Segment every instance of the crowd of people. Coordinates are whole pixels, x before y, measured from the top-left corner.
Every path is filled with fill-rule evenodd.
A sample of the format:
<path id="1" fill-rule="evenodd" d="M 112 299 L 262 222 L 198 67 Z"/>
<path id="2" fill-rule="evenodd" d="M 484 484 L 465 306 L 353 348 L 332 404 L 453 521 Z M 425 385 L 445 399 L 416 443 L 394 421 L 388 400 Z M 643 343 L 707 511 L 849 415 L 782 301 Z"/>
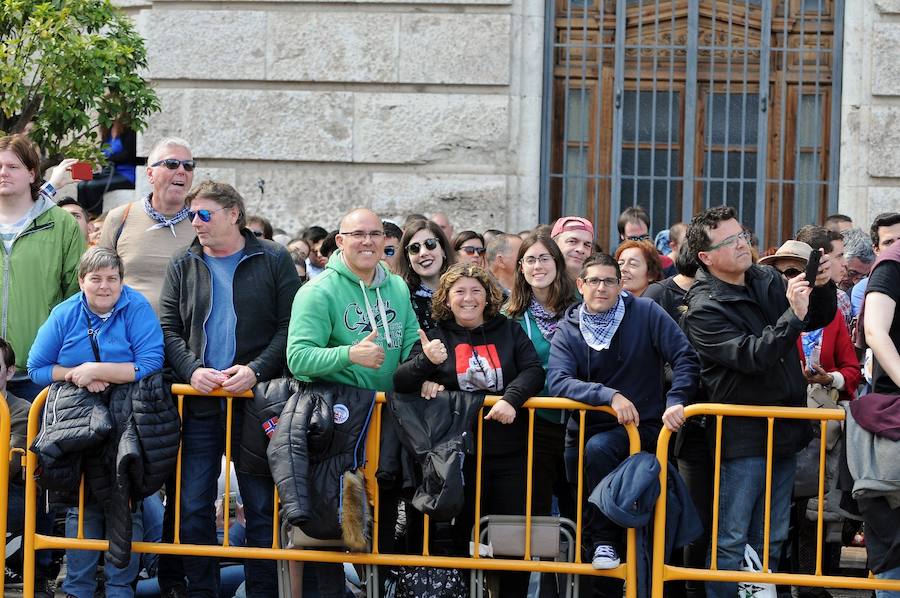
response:
<path id="1" fill-rule="evenodd" d="M 98 199 L 55 198 L 73 161 L 63 161 L 42 184 L 38 150 L 24 135 L 0 137 L 0 251 L 3 259 L 0 387 L 11 409 L 14 446 L 24 446 L 28 404 L 52 384 L 53 418 L 44 417 L 35 450 L 42 468 L 38 531 L 48 531 L 62 512 L 68 537 L 78 533 L 78 503 L 60 480 L 84 471 L 89 480 L 83 516 L 85 537 L 110 537 L 101 578 L 107 596 L 132 596 L 140 572 L 155 571 L 161 596 L 219 596 L 219 564 L 209 557 L 162 555 L 153 566 L 127 548 L 130 540 L 173 541 L 175 470 L 158 472 L 181 442 L 179 538 L 183 544 L 217 544 L 216 509 L 225 443 L 232 442 L 246 546 L 271 546 L 276 486 L 284 518 L 312 535 L 339 530 L 348 546 L 365 548 L 366 523 L 352 516 L 353 480 L 376 392 L 389 392 L 379 468 L 379 535 L 381 552 L 421 552 L 424 512 L 432 515 L 431 554 L 469 555 L 475 511 L 474 419 L 486 394 L 501 397 L 483 413 L 481 515 L 525 514 L 529 397 L 557 395 L 614 412 L 590 411 L 583 421 L 562 410 L 539 409 L 534 420 L 532 513 L 576 518 L 576 480 L 585 482 L 583 557 L 598 570 L 617 567 L 624 552 L 624 530 L 602 502 L 587 499 L 629 458 L 624 423 L 637 426 L 643 451 L 653 451 L 663 426 L 673 432 L 675 461 L 703 533 L 693 534 L 671 558 L 690 567 L 740 569 L 747 545 L 763 554 L 767 439 L 766 419 L 727 417 L 722 422 L 717 552 L 711 555 L 715 419 L 685 418 L 685 406 L 701 402 L 769 406 L 850 405 L 845 441 L 828 484 L 830 507 L 864 530 L 870 568 L 879 578 L 900 579 L 900 477 L 869 483 L 896 462 L 900 400 L 900 212 L 879 214 L 866 233 L 841 214 L 802 228 L 779 248 L 761 248 L 730 206 L 713 207 L 651 238 L 649 215 L 640 207 L 627 208 L 618 219 L 619 245 L 609 254 L 598 246 L 593 222 L 577 215 L 519 232 L 461 230 L 443 213 L 413 215 L 394 223 L 363 207 L 342 215 L 336 230 L 313 224 L 293 237 L 258 215 L 247 214 L 243 197 L 228 183 L 193 181 L 195 162 L 187 140 L 160 139 L 148 156 L 145 172 L 152 190 L 147 196 L 103 214 L 98 236 L 87 228 Z M 797 545 L 811 541 L 790 511 L 804 512 L 812 495 L 798 490 L 807 452 L 820 446 L 808 421 L 779 420 L 774 424 L 768 542 L 772 570 L 808 571 Z M 172 382 L 190 383 L 199 393 L 254 391 L 254 400 L 235 402 L 231 439 L 226 439 L 223 401 L 209 396 L 186 399 L 178 433 L 169 435 L 170 405 L 147 405 L 154 390 Z M 68 597 L 92 598 L 97 590 L 100 552 L 68 550 L 62 590 Z M 278 596 L 275 562 L 249 559 L 244 564 L 244 596 Z M 313 568 L 320 597 L 345 596 L 345 568 L 322 562 Z M 671 588 L 671 595 L 734 597 L 737 583 L 689 583 Z M 37 590 L 51 596 L 57 572 L 50 551 L 38 553 Z M 526 596 L 529 575 L 505 571 L 498 576 L 500 597 Z M 23 509 L 21 470 L 15 469 L 9 489 L 13 530 Z M 621 596 L 622 582 L 601 576 L 592 580 L 594 596 Z M 124 516 L 104 498 L 126 491 L 132 510 Z M 541 596 L 556 596 L 552 581 L 541 588 Z M 821 595 L 822 589 L 800 588 L 801 596 Z M 404 440 L 388 451 L 390 434 Z"/>

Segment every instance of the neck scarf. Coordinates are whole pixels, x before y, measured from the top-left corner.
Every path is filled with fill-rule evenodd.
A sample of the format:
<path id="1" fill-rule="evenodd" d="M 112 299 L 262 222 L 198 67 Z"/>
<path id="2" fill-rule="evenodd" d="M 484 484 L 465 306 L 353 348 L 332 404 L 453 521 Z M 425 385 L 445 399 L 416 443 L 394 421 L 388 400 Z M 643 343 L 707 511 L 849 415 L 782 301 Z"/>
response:
<path id="1" fill-rule="evenodd" d="M 420 283 L 417 289 L 413 293 L 413 295 L 418 297 L 431 299 L 433 296 L 435 291 L 425 286 L 424 284 Z"/>
<path id="2" fill-rule="evenodd" d="M 559 317 L 546 309 L 532 296 L 530 303 L 527 310 L 529 314 L 535 321 L 543 337 L 548 340 L 552 339 L 559 322 Z"/>
<path id="3" fill-rule="evenodd" d="M 582 336 L 589 347 L 597 351 L 608 349 L 615 334 L 624 316 L 625 306 L 621 293 L 614 307 L 607 311 L 595 314 L 588 312 L 584 305 L 579 308 L 579 323 Z"/>
<path id="4" fill-rule="evenodd" d="M 148 229 L 148 231 L 168 227 L 171 231 L 174 237 L 176 236 L 175 225 L 188 218 L 188 208 L 185 206 L 176 214 L 171 218 L 167 218 L 162 214 L 152 207 L 151 200 L 151 195 L 147 195 L 143 201 L 143 206 L 145 211 L 150 218 L 157 222 Z"/>

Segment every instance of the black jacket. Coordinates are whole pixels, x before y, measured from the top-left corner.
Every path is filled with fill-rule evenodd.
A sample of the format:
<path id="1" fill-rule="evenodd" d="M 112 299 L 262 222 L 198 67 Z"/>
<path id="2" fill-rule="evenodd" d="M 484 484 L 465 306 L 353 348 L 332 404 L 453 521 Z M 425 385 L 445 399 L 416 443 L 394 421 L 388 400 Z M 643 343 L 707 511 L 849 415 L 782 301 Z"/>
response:
<path id="1" fill-rule="evenodd" d="M 301 385 L 300 390 L 291 396 L 285 405 L 267 450 L 270 469 L 279 493 L 283 516 L 291 524 L 299 527 L 309 536 L 321 539 L 337 539 L 342 537 L 341 525 L 343 493 L 342 477 L 344 473 L 362 467 L 365 461 L 365 439 L 375 399 L 375 392 L 339 384 L 316 383 Z"/>
<path id="2" fill-rule="evenodd" d="M 408 360 L 400 365 L 394 375 L 394 391 L 402 393 L 419 393 L 423 381 L 430 380 L 443 385 L 446 390 L 465 390 L 487 394 L 498 394 L 520 412 L 512 424 L 501 424 L 495 421 L 486 421 L 483 427 L 485 454 L 507 454 L 524 450 L 527 434 L 527 415 L 520 408 L 528 398 L 538 394 L 544 386 L 545 372 L 532 343 L 519 324 L 498 314 L 479 327 L 469 330 L 451 321 L 438 321 L 436 327 L 426 333 L 429 339 L 440 338 L 447 348 L 448 359 L 439 366 L 432 364 L 424 354 L 419 340 L 412 348 Z M 471 374 L 478 374 L 474 361 L 473 346 L 482 365 L 482 374 L 496 375 L 499 371 L 502 383 L 497 391 L 478 391 L 465 387 L 467 379 Z M 457 356 L 464 356 L 469 362 L 457 365 Z"/>
<path id="3" fill-rule="evenodd" d="M 414 507 L 438 521 L 448 521 L 458 514 L 464 504 L 463 466 L 466 455 L 472 456 L 475 451 L 474 425 L 485 396 L 461 391 L 440 392 L 434 399 L 426 400 L 418 394 L 389 394 L 388 399 L 389 414 L 384 414 L 383 421 L 388 418 L 396 424 L 396 435 L 405 450 L 412 454 L 418 464 L 414 482 L 416 489 L 411 501 Z M 401 472 L 389 471 L 389 467 L 379 467 L 379 479 L 392 479 Z M 381 465 L 399 462 L 390 455 L 382 455 Z"/>
<path id="4" fill-rule="evenodd" d="M 180 440 L 180 421 L 166 381 L 160 372 L 132 383 L 112 386 L 102 394 L 93 393 L 68 383 L 54 383 L 50 388 L 40 433 L 30 449 L 38 455 L 40 486 L 69 495 L 70 504 L 77 504 L 77 498 L 70 495 L 77 488 L 83 468 L 89 493 L 103 507 L 110 546 L 106 557 L 120 568 L 127 565 L 131 552 L 132 510 L 144 498 L 157 491 L 174 472 Z"/>
<path id="5" fill-rule="evenodd" d="M 271 474 L 266 453 L 270 438 L 273 433 L 285 405 L 291 397 L 300 390 L 302 383 L 293 378 L 277 378 L 272 380 L 258 383 L 252 388 L 254 396 L 245 405 L 240 434 L 233 434 L 232 454 L 236 455 L 235 466 L 239 471 L 253 475 L 270 476 Z"/>
<path id="6" fill-rule="evenodd" d="M 242 229 L 245 244 L 243 254 L 234 274 L 233 301 L 237 319 L 235 356 L 234 363 L 247 365 L 256 372 L 258 380 L 268 380 L 285 374 L 287 333 L 292 303 L 300 282 L 288 252 L 277 243 L 257 238 L 246 229 Z M 203 248 L 196 239 L 187 249 L 175 255 L 168 266 L 159 301 L 159 316 L 164 335 L 166 361 L 183 381 L 188 382 L 196 369 L 204 366 L 203 354 L 206 343 L 205 324 L 211 310 L 212 283 L 211 274 L 203 258 Z M 193 398 L 186 403 L 186 414 L 207 415 L 219 412 L 219 399 Z"/>
<path id="7" fill-rule="evenodd" d="M 819 329 L 832 321 L 836 308 L 836 290 L 832 284 L 817 288 L 811 293 L 807 318 L 802 322 L 790 309 L 785 293 L 786 286 L 779 272 L 772 267 L 754 265 L 745 274 L 745 287 L 730 285 L 701 270 L 686 297 L 688 308 L 682 324 L 701 360 L 701 380 L 709 402 L 766 406 L 806 407 L 806 384 L 796 344 L 801 331 Z M 723 419 L 723 458 L 732 458 L 766 455 L 767 421 L 763 418 L 743 418 L 729 417 Z M 805 447 L 811 437 L 810 424 L 803 420 L 776 420 L 773 440 L 774 456 L 790 456 Z"/>

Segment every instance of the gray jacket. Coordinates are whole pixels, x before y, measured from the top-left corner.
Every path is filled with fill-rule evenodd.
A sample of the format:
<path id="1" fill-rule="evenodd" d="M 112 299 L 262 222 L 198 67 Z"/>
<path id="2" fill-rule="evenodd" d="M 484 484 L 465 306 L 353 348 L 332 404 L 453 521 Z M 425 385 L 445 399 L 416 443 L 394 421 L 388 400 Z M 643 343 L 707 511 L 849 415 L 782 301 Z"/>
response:
<path id="1" fill-rule="evenodd" d="M 854 499 L 884 496 L 891 508 L 896 509 L 900 506 L 900 459 L 896 459 L 900 451 L 900 441 L 893 441 L 887 438 L 875 435 L 861 427 L 854 419 L 850 409 L 846 407 L 846 439 L 848 468 L 854 480 L 852 495 Z"/>

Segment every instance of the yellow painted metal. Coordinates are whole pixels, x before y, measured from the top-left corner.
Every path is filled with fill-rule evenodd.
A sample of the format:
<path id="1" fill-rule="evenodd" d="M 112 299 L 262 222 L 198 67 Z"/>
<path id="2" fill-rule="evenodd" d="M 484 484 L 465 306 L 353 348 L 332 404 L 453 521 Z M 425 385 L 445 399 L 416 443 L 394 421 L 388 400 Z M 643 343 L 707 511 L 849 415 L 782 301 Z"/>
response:
<path id="1" fill-rule="evenodd" d="M 579 413 L 579 444 L 576 497 L 576 538 L 575 542 L 576 552 L 576 563 L 582 563 L 582 553 L 581 549 L 582 543 L 583 512 L 584 492 L 584 455 L 585 439 L 586 411 L 582 410 Z"/>
<path id="2" fill-rule="evenodd" d="M 223 546 L 229 546 L 230 518 L 229 509 L 230 511 L 231 453 L 231 448 L 233 408 L 233 400 L 230 396 L 226 398 L 226 422 L 225 445 L 225 452 L 226 460 L 224 474 L 223 518 Z"/>
<path id="3" fill-rule="evenodd" d="M 716 429 L 715 456 L 713 497 L 712 526 L 711 555 L 711 570 L 717 570 L 717 557 L 718 515 L 719 509 L 721 458 L 722 428 L 722 415 L 717 415 L 716 420 L 717 424 Z"/>
<path id="4" fill-rule="evenodd" d="M 769 571 L 769 557 L 771 510 L 772 475 L 773 455 L 773 443 L 774 417 L 767 417 L 767 438 L 766 461 L 766 475 L 764 501 L 764 536 L 762 562 L 762 571 Z"/>
<path id="5" fill-rule="evenodd" d="M 525 521 L 525 533 L 524 560 L 531 560 L 531 528 L 533 489 L 534 425 L 535 414 L 534 409 L 527 409 L 529 419 L 528 426 L 527 449 L 526 488 Z"/>
<path id="6" fill-rule="evenodd" d="M 176 462 L 175 487 L 175 503 L 176 507 L 174 510 L 174 532 L 173 543 L 180 544 L 181 495 L 182 463 L 183 446 L 180 442 Z M 177 407 L 179 415 L 179 419 L 183 422 L 183 412 L 185 393 L 185 389 L 182 388 L 177 394 Z M 175 385 L 173 385 L 173 394 L 176 394 Z M 192 388 L 188 387 L 189 392 L 193 392 Z"/>
<path id="7" fill-rule="evenodd" d="M 10 458 L 0 460 L 0 538 L 6 538 L 8 507 L 9 467 Z M 0 453 L 12 457 L 10 446 L 11 427 L 10 414 L 4 393 L 0 393 Z M 5 548 L 0 555 L 0 569 L 5 569 Z M 0 596 L 4 595 L 4 580 L 0 580 Z"/>
<path id="8" fill-rule="evenodd" d="M 824 524 L 823 518 L 825 477 L 823 474 L 825 470 L 827 437 L 827 421 L 820 421 L 820 443 L 819 466 L 818 486 L 817 495 L 818 500 L 817 517 L 817 529 L 816 560 L 815 575 L 822 575 L 822 569 L 823 530 Z"/>
<path id="9" fill-rule="evenodd" d="M 483 408 L 479 410 L 477 424 L 476 447 L 476 470 L 474 516 L 474 523 L 473 540 L 474 548 L 472 555 L 474 559 L 480 560 L 481 505 L 482 458 L 484 410 Z"/>
<path id="10" fill-rule="evenodd" d="M 34 594 L 35 552 L 35 547 L 38 540 L 35 536 L 37 509 L 37 486 L 35 476 L 37 468 L 37 457 L 35 453 L 27 451 L 25 461 L 26 470 L 25 481 L 25 512 L 23 534 L 23 597 L 28 598 L 33 598 Z M 41 419 L 42 409 L 47 397 L 48 389 L 44 388 L 35 398 L 29 411 L 26 446 L 32 446 L 34 440 L 37 435 L 38 427 Z"/>
<path id="11" fill-rule="evenodd" d="M 717 570 L 714 565 L 709 569 L 698 569 L 668 565 L 664 563 L 666 505 L 666 494 L 662 491 L 655 507 L 653 546 L 651 569 L 651 598 L 663 598 L 664 582 L 678 580 L 729 582 L 752 581 L 756 583 L 837 588 L 879 590 L 900 590 L 900 580 L 886 580 L 876 579 L 870 574 L 868 578 L 821 575 L 821 552 L 817 556 L 816 574 L 764 573 L 749 573 L 745 571 Z M 712 404 L 697 404 L 685 408 L 686 418 L 702 415 L 716 416 L 717 424 L 712 525 L 712 562 L 715 563 L 718 512 L 719 472 L 721 464 L 721 425 L 723 417 L 744 417 L 767 418 L 769 426 L 767 445 L 766 519 L 765 540 L 766 547 L 769 540 L 769 526 L 773 429 L 774 419 L 792 419 L 821 420 L 822 440 L 819 464 L 819 544 L 821 545 L 822 500 L 824 491 L 825 421 L 844 420 L 844 411 L 840 409 L 819 409 Z M 657 457 L 661 465 L 660 480 L 661 488 L 666 488 L 669 439 L 672 434 L 663 427 L 657 443 Z"/>
<path id="12" fill-rule="evenodd" d="M 80 539 L 84 538 L 83 529 L 85 488 L 85 481 L 83 475 L 79 484 L 78 514 L 77 532 L 76 537 Z"/>

